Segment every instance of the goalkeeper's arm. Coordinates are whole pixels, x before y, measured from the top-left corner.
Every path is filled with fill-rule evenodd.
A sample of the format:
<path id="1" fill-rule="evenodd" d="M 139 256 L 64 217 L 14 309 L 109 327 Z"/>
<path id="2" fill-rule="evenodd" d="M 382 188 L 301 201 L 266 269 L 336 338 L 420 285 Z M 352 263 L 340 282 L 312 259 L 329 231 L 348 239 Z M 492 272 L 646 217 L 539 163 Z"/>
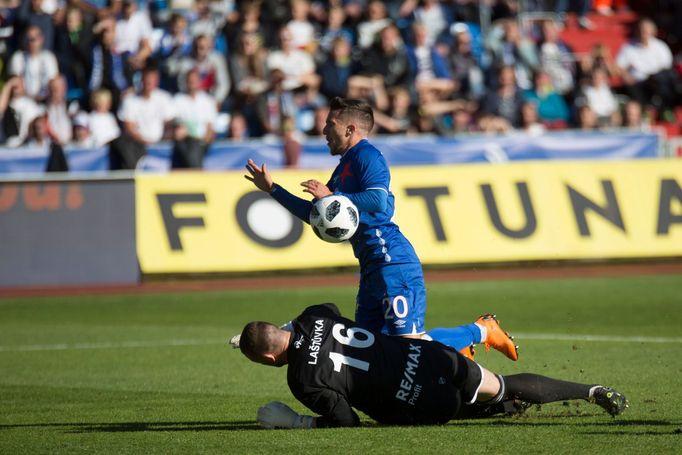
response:
<path id="1" fill-rule="evenodd" d="M 333 390 L 322 387 L 303 386 L 299 388 L 292 388 L 292 393 L 308 408 L 322 415 L 317 417 L 300 415 L 284 404 L 279 402 L 273 402 L 261 407 L 258 411 L 257 419 L 264 428 L 314 428 L 337 427 L 351 427 L 360 425 L 359 418 L 345 398 Z"/>
<path id="2" fill-rule="evenodd" d="M 308 408 L 321 416 L 315 417 L 315 427 L 319 428 L 328 427 L 349 427 L 358 426 L 360 422 L 359 418 L 346 399 L 343 395 L 329 388 L 323 386 L 301 385 L 291 387 L 292 392 L 296 398 Z"/>
<path id="3" fill-rule="evenodd" d="M 348 426 L 355 426 L 359 425 L 359 419 L 353 410 L 348 406 L 348 416 L 331 415 L 318 417 L 299 414 L 285 404 L 280 402 L 274 401 L 259 408 L 257 414 L 257 420 L 263 428 L 269 429 L 278 428 L 299 429 L 322 428 Z"/>

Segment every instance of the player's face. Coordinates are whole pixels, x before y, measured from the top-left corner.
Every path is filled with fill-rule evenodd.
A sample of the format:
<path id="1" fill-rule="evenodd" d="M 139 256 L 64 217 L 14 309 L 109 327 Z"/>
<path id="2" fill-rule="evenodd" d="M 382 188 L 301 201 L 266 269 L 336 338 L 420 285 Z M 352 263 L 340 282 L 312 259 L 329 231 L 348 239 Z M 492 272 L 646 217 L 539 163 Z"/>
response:
<path id="1" fill-rule="evenodd" d="M 348 129 L 349 125 L 343 122 L 339 116 L 339 111 L 330 111 L 327 116 L 325 126 L 323 130 L 323 134 L 327 140 L 327 144 L 330 150 L 331 155 L 342 155 L 349 147 L 350 135 Z"/>

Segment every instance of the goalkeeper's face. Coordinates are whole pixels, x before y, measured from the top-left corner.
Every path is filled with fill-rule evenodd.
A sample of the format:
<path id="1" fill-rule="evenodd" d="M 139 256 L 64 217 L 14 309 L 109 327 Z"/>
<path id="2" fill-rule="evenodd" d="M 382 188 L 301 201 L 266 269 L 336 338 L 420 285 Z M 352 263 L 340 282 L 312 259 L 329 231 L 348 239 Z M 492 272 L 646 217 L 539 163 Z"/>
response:
<path id="1" fill-rule="evenodd" d="M 287 364 L 286 350 L 285 352 L 279 354 L 273 353 L 258 354 L 250 353 L 243 353 L 247 358 L 253 362 L 269 366 L 281 367 Z"/>
<path id="2" fill-rule="evenodd" d="M 271 365 L 271 363 L 269 363 L 269 359 L 261 354 L 251 353 L 244 353 L 245 356 L 250 360 L 255 363 L 257 363 L 265 365 Z"/>
<path id="3" fill-rule="evenodd" d="M 287 364 L 287 360 L 286 351 L 283 353 L 271 353 L 259 355 L 255 354 L 252 355 L 244 354 L 250 361 L 271 367 L 281 367 Z"/>

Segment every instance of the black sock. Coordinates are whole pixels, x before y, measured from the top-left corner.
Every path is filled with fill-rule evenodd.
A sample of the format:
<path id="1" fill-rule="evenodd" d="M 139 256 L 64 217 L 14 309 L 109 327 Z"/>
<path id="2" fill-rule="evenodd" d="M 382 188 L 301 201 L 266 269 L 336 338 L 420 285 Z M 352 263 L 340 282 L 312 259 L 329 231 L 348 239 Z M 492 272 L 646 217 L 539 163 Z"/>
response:
<path id="1" fill-rule="evenodd" d="M 506 388 L 505 399 L 518 399 L 530 403 L 539 404 L 572 399 L 588 399 L 592 385 L 583 384 L 559 380 L 535 374 L 525 373 L 521 374 L 504 376 L 504 380 Z"/>

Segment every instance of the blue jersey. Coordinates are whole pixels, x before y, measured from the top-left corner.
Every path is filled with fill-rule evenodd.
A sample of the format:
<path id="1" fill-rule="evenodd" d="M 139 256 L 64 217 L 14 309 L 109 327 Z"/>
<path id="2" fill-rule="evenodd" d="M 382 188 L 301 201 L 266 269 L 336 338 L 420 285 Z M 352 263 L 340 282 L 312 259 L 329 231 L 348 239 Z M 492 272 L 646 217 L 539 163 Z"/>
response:
<path id="1" fill-rule="evenodd" d="M 383 154 L 364 138 L 342 156 L 327 185 L 332 192 L 346 196 L 369 190 L 385 191 L 388 196 L 385 211 L 360 211 L 360 218 L 358 230 L 350 240 L 355 256 L 359 260 L 362 274 L 368 274 L 381 267 L 392 264 L 420 263 L 412 246 L 392 220 L 394 215 L 394 197 L 390 189 L 390 173 Z"/>

